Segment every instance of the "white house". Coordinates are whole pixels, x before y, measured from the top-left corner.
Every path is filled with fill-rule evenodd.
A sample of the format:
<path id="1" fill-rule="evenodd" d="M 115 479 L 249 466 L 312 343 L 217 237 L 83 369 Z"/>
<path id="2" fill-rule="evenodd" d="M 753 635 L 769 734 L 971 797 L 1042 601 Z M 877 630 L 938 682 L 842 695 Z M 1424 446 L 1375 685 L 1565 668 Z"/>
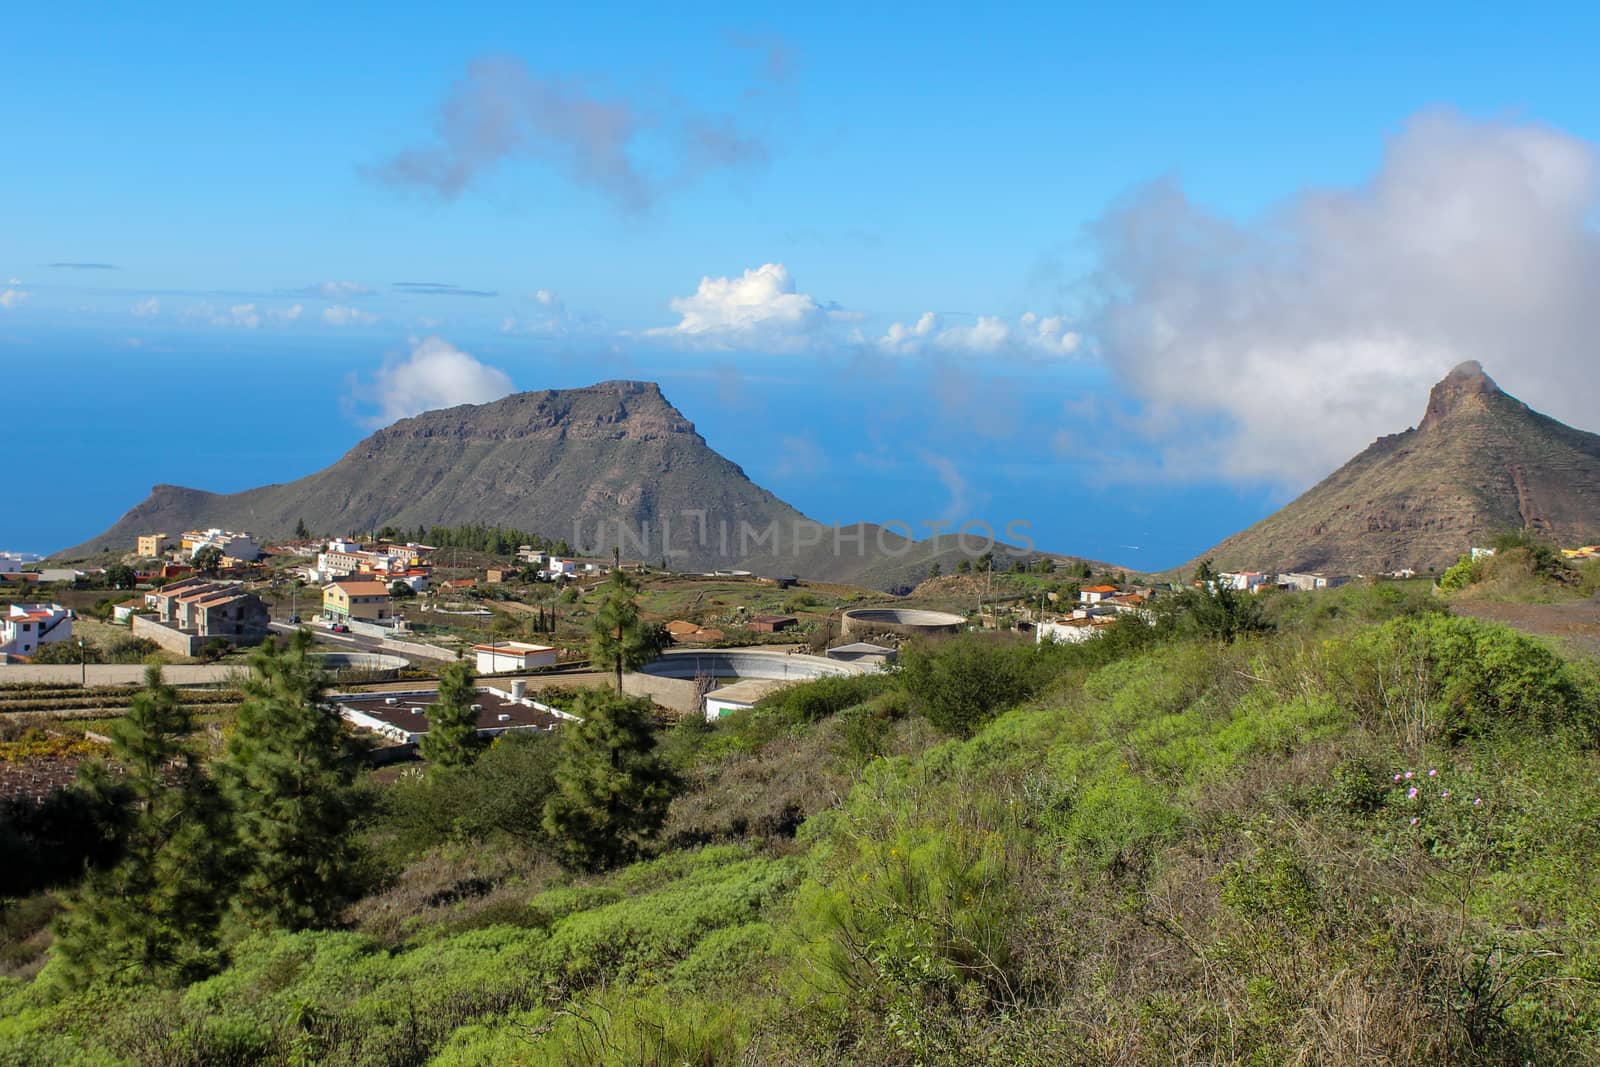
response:
<path id="1" fill-rule="evenodd" d="M 1112 623 L 1110 619 L 1074 617 L 1055 621 L 1042 621 L 1036 628 L 1036 643 L 1043 644 L 1046 640 L 1055 643 L 1081 643 L 1099 635 L 1100 631 Z"/>
<path id="2" fill-rule="evenodd" d="M 0 617 L 0 653 L 25 656 L 31 655 L 42 645 L 67 640 L 72 636 L 72 612 L 59 604 L 16 604 L 10 605 L 6 614 Z"/>
<path id="3" fill-rule="evenodd" d="M 186 531 L 182 537 L 182 543 L 188 546 L 191 559 L 206 547 L 217 547 L 225 556 L 248 562 L 256 561 L 261 553 L 261 546 L 252 535 L 246 533 L 226 531 L 216 527 L 203 531 Z"/>
<path id="4" fill-rule="evenodd" d="M 1247 571 L 1243 572 L 1223 572 L 1218 575 L 1219 579 L 1235 590 L 1256 593 L 1263 587 L 1271 585 L 1271 576 L 1263 572 Z"/>
<path id="5" fill-rule="evenodd" d="M 578 565 L 576 561 L 568 559 L 561 559 L 551 558 L 548 563 L 546 571 L 551 577 L 562 577 L 575 575 L 578 571 Z"/>
<path id="6" fill-rule="evenodd" d="M 21 561 L 19 557 L 10 553 L 0 553 L 0 574 L 9 573 L 20 573 L 22 566 Z"/>
<path id="7" fill-rule="evenodd" d="M 477 673 L 483 675 L 556 666 L 559 652 L 553 647 L 509 641 L 473 646 Z"/>

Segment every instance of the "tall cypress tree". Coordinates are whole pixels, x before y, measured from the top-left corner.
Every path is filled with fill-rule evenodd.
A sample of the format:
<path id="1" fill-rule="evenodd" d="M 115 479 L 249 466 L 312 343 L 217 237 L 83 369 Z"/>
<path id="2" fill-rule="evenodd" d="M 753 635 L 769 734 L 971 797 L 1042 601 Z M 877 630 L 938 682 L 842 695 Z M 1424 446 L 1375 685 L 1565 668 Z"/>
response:
<path id="1" fill-rule="evenodd" d="M 113 867 L 89 874 L 56 923 L 55 944 L 66 978 L 77 984 L 100 979 L 141 981 L 194 978 L 216 965 L 216 930 L 227 892 L 226 819 L 220 796 L 189 739 L 194 723 L 174 688 L 164 682 L 158 666 L 146 669 L 145 688 L 132 698 L 129 711 L 109 730 L 112 761 L 123 771 L 119 778 L 100 765 L 89 770 L 81 785 L 101 803 L 113 801 L 126 804 L 122 859 Z"/>
<path id="2" fill-rule="evenodd" d="M 428 711 L 428 728 L 418 743 L 419 754 L 435 768 L 446 770 L 468 766 L 476 759 L 481 747 L 476 733 L 478 713 L 471 708 L 477 695 L 474 674 L 470 664 L 463 659 L 447 665 L 441 673 L 438 697 Z"/>
<path id="3" fill-rule="evenodd" d="M 656 752 L 656 741 L 650 720 L 650 701 L 588 690 L 575 702 L 573 710 L 583 721 L 562 726 L 562 757 L 555 773 L 555 789 L 547 799 L 542 820 L 567 866 L 595 870 L 634 860 L 664 822 L 669 804 L 679 785 L 674 773 Z"/>
<path id="4" fill-rule="evenodd" d="M 233 901 L 234 914 L 248 926 L 299 929 L 331 923 L 353 894 L 358 849 L 352 833 L 356 813 L 352 785 L 354 771 L 337 713 L 322 703 L 327 677 L 310 655 L 310 633 L 299 631 L 285 652 L 268 643 L 253 654 L 236 725 L 229 739 L 220 775 L 233 806 L 241 873 Z"/>

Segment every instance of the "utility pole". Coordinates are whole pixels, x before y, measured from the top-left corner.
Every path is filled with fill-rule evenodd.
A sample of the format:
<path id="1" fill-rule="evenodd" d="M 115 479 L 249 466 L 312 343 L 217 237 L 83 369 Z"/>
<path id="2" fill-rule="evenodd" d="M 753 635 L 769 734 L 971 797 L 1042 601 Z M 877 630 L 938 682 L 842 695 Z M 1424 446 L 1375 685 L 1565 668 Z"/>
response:
<path id="1" fill-rule="evenodd" d="M 86 688 L 86 652 L 84 638 L 78 637 L 78 644 L 80 651 L 80 688 Z"/>

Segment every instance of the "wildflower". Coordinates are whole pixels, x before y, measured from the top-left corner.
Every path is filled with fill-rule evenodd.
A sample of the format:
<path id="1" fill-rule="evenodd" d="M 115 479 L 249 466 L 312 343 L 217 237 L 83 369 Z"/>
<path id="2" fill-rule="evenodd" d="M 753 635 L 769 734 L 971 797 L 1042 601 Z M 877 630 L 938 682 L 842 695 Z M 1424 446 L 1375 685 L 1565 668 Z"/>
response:
<path id="1" fill-rule="evenodd" d="M 1398 783 L 1402 780 L 1402 776 L 1400 773 L 1396 773 L 1393 777 L 1393 780 Z"/>
<path id="2" fill-rule="evenodd" d="M 1411 780 L 1414 776 L 1414 772 L 1410 771 L 1406 771 L 1403 777 L 1407 780 Z"/>
<path id="3" fill-rule="evenodd" d="M 1481 797 L 1479 797 L 1474 799 L 1473 806 L 1481 806 L 1482 802 L 1483 802 Z"/>
<path id="4" fill-rule="evenodd" d="M 1438 773 L 1436 769 L 1429 769 L 1428 774 L 1429 778 L 1435 777 Z"/>
<path id="5" fill-rule="evenodd" d="M 1407 795 L 1408 799 L 1416 799 L 1418 795 L 1419 791 L 1417 787 L 1411 787 L 1409 790 Z"/>
<path id="6" fill-rule="evenodd" d="M 1414 827 L 1418 825 L 1421 820 L 1417 817 L 1413 817 L 1410 821 L 1410 825 Z"/>
<path id="7" fill-rule="evenodd" d="M 1441 792 L 1441 798 L 1448 799 L 1451 795 L 1451 791 L 1447 789 Z"/>

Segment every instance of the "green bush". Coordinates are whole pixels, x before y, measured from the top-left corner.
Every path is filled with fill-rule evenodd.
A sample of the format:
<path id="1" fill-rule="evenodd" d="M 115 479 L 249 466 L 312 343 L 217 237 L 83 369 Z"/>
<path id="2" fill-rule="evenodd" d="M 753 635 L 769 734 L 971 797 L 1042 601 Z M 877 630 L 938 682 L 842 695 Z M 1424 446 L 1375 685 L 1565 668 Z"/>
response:
<path id="1" fill-rule="evenodd" d="M 1469 554 L 1463 554 L 1456 563 L 1444 571 L 1439 580 L 1439 589 L 1446 594 L 1457 592 L 1475 583 L 1480 579 L 1481 571 L 1478 560 L 1473 559 Z"/>
<path id="2" fill-rule="evenodd" d="M 1331 648 L 1332 681 L 1347 703 L 1357 709 L 1374 729 L 1395 730 L 1411 748 L 1436 738 L 1451 741 L 1509 731 L 1523 734 L 1572 729 L 1592 738 L 1600 724 L 1600 698 L 1593 683 L 1541 642 L 1503 625 L 1453 616 L 1433 615 L 1397 620 Z"/>
<path id="3" fill-rule="evenodd" d="M 460 837 L 485 843 L 502 834 L 528 845 L 545 845 L 546 839 L 541 823 L 544 804 L 553 787 L 554 773 L 561 752 L 557 737 L 528 731 L 513 731 L 496 738 L 470 768 L 426 775 L 417 770 L 407 771 L 382 795 L 372 832 L 384 843 L 392 861 L 398 862 L 448 840 Z"/>
<path id="4" fill-rule="evenodd" d="M 962 737 L 969 736 L 998 711 L 1018 703 L 1039 692 L 1059 671 L 1054 645 L 1040 646 L 1024 641 L 983 634 L 962 634 L 942 640 L 915 640 L 902 649 L 900 678 L 916 710 L 943 731 Z"/>
<path id="5" fill-rule="evenodd" d="M 893 679 L 885 673 L 823 677 L 782 689 L 761 699 L 756 706 L 758 712 L 776 715 L 789 724 L 815 722 L 845 709 L 865 702 L 893 686 Z"/>

